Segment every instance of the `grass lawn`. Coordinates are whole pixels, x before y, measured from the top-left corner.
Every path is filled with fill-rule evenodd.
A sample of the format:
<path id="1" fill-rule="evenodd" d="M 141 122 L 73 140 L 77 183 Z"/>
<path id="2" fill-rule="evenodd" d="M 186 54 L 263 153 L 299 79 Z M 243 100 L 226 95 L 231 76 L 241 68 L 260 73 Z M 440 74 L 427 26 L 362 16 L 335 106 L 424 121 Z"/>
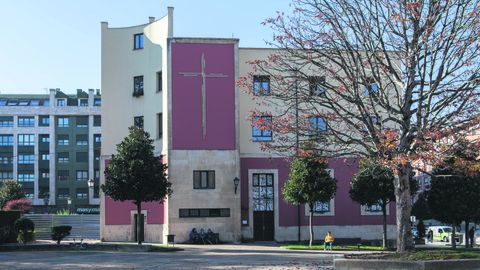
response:
<path id="1" fill-rule="evenodd" d="M 343 251 L 354 251 L 358 250 L 369 251 L 384 251 L 383 247 L 379 246 L 366 246 L 362 245 L 358 247 L 359 246 L 348 245 L 342 246 L 338 246 L 334 245 L 332 250 Z M 297 250 L 323 250 L 325 246 L 321 245 L 314 245 L 310 247 L 311 246 L 305 245 L 288 245 L 280 247 L 283 248 Z"/>
<path id="2" fill-rule="evenodd" d="M 480 259 L 480 250 L 476 249 L 467 249 L 461 248 L 459 249 L 442 249 L 420 250 L 399 254 L 392 254 L 394 259 L 407 260 L 438 260 L 461 259 Z"/>

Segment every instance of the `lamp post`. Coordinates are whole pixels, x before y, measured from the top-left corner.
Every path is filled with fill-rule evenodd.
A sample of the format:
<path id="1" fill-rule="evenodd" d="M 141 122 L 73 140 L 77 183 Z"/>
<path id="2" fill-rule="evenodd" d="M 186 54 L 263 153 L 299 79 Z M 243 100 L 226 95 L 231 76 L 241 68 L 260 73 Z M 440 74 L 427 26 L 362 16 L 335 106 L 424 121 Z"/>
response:
<path id="1" fill-rule="evenodd" d="M 44 199 L 45 211 L 48 215 L 49 198 L 49 194 L 48 192 L 43 196 L 45 196 Z"/>
<path id="2" fill-rule="evenodd" d="M 67 200 L 69 215 L 71 211 L 71 207 L 70 207 L 72 203 L 72 201 L 70 197 L 69 196 Z"/>
<path id="3" fill-rule="evenodd" d="M 233 180 L 234 184 L 234 188 L 235 194 L 237 194 L 237 190 L 240 180 L 238 177 L 235 177 Z"/>
<path id="4" fill-rule="evenodd" d="M 95 180 L 91 179 L 87 181 L 88 187 L 89 189 L 93 189 L 94 187 L 94 181 Z"/>

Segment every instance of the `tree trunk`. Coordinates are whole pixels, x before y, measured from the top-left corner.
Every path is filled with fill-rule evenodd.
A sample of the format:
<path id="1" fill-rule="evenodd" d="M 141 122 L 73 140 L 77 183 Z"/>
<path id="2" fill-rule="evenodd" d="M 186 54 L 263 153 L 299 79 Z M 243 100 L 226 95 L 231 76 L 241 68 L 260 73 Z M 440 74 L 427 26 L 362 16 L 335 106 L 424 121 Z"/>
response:
<path id="1" fill-rule="evenodd" d="M 464 233 L 465 241 L 465 248 L 468 248 L 469 246 L 469 232 L 468 234 L 469 230 L 469 220 L 466 220 L 465 223 L 465 235 Z"/>
<path id="2" fill-rule="evenodd" d="M 451 244 L 453 249 L 456 249 L 456 243 L 455 238 L 456 234 L 455 233 L 456 229 L 456 225 L 454 224 L 452 224 L 452 228 L 451 239 L 450 238 Z"/>
<path id="3" fill-rule="evenodd" d="M 387 205 L 383 200 L 382 204 L 382 208 L 383 222 L 383 240 L 382 244 L 384 249 L 388 248 L 387 247 L 387 220 L 386 209 Z"/>
<path id="4" fill-rule="evenodd" d="M 143 220 L 141 214 L 141 202 L 140 202 L 138 203 L 137 204 L 137 237 L 137 241 L 138 245 L 141 245 L 142 243 L 142 234 L 143 232 L 141 230 L 141 222 L 143 222 Z"/>
<path id="5" fill-rule="evenodd" d="M 313 243 L 314 236 L 312 220 L 313 220 L 313 204 L 310 204 L 309 207 L 310 207 L 309 220 L 309 225 L 310 235 L 309 246 L 311 247 Z"/>
<path id="6" fill-rule="evenodd" d="M 410 220 L 411 210 L 412 206 L 409 183 L 409 177 L 411 169 L 408 165 L 400 165 L 400 169 L 398 171 L 394 181 L 395 189 L 396 206 L 397 242 L 397 252 L 403 252 L 414 249 Z"/>

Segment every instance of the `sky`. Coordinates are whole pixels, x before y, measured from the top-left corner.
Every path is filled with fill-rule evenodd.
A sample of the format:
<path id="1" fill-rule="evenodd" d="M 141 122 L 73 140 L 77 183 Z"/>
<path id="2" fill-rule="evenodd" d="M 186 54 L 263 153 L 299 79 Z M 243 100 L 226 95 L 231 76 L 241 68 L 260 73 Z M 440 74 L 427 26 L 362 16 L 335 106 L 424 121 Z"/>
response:
<path id="1" fill-rule="evenodd" d="M 266 47 L 265 40 L 272 41 L 273 33 L 269 27 L 261 25 L 261 22 L 270 17 L 275 17 L 277 11 L 289 11 L 290 0 L 0 0 L 0 94 L 29 93 L 43 94 L 50 88 L 59 88 L 68 93 L 74 93 L 76 89 L 100 88 L 100 66 L 101 62 L 100 49 L 100 21 L 109 21 L 109 27 L 122 27 L 147 23 L 149 16 L 160 18 L 166 14 L 168 6 L 174 6 L 174 36 L 183 37 L 207 37 L 240 38 L 240 47 Z"/>

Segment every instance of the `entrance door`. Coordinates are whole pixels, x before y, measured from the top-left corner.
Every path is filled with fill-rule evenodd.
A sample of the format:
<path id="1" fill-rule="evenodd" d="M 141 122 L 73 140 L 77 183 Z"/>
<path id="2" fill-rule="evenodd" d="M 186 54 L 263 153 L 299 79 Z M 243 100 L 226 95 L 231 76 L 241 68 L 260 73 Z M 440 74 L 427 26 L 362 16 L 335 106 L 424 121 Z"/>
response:
<path id="1" fill-rule="evenodd" d="M 259 241 L 274 241 L 274 229 L 275 225 L 274 220 L 274 195 L 273 174 L 253 174 L 252 190 L 253 208 L 253 218 L 254 240 Z"/>

